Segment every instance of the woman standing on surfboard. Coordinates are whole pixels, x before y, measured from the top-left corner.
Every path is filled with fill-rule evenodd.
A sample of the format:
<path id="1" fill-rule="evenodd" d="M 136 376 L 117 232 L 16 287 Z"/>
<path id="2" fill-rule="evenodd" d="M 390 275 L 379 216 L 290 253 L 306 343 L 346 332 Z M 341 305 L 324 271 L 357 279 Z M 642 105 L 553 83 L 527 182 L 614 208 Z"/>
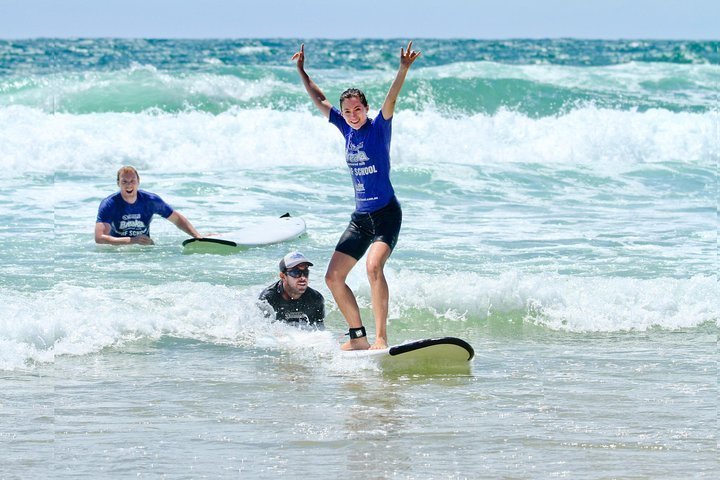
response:
<path id="1" fill-rule="evenodd" d="M 412 40 L 405 49 L 400 50 L 400 66 L 380 111 L 374 119 L 368 117 L 368 103 L 362 91 L 352 88 L 345 91 L 340 97 L 340 109 L 333 107 L 321 90 L 310 78 L 304 69 L 304 43 L 292 58 L 297 64 L 298 72 L 305 88 L 316 107 L 338 128 L 345 138 L 346 160 L 354 183 L 356 208 L 351 217 L 350 223 L 338 242 L 325 275 L 325 281 L 348 324 L 350 340 L 342 345 L 343 350 L 378 349 L 387 348 L 388 285 L 384 275 L 384 267 L 397 241 L 402 221 L 402 212 L 390 180 L 390 147 L 393 115 L 397 99 L 409 69 L 420 53 L 412 50 Z M 354 294 L 346 283 L 347 275 L 367 251 L 366 267 L 371 289 L 372 308 L 375 319 L 376 333 L 375 343 L 370 346 Z"/>

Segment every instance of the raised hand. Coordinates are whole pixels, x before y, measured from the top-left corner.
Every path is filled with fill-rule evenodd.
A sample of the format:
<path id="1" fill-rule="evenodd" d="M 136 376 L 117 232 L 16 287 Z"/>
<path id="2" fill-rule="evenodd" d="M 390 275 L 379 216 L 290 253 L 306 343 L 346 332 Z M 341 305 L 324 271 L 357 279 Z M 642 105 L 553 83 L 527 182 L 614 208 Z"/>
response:
<path id="1" fill-rule="evenodd" d="M 421 55 L 421 52 L 412 50 L 412 41 L 409 41 L 408 45 L 406 50 L 401 47 L 400 58 L 401 62 L 401 66 L 404 67 L 409 68 L 415 60 L 415 59 Z"/>
<path id="2" fill-rule="evenodd" d="M 305 43 L 301 44 L 300 50 L 294 54 L 293 55 L 291 59 L 292 61 L 296 61 L 297 63 L 297 67 L 300 71 L 304 69 L 304 44 Z"/>
<path id="3" fill-rule="evenodd" d="M 300 50 L 291 56 L 291 60 L 297 62 L 297 67 L 298 73 L 308 94 L 315 105 L 321 111 L 325 117 L 329 117 L 332 106 L 322 91 L 310 78 L 304 69 L 304 62 L 305 58 L 304 51 L 304 43 L 300 45 Z"/>

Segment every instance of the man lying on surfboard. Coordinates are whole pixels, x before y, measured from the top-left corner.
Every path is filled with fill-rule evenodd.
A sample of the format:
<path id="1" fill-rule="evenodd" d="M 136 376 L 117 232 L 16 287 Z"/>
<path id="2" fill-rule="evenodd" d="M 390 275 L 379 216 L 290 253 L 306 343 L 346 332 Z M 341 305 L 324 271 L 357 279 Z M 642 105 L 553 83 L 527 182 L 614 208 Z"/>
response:
<path id="1" fill-rule="evenodd" d="M 313 103 L 329 121 L 339 129 L 345 139 L 345 159 L 353 180 L 356 207 L 349 224 L 337 244 L 326 273 L 325 280 L 340 310 L 349 326 L 349 339 L 341 348 L 345 350 L 384 349 L 388 347 L 387 326 L 389 295 L 387 282 L 384 275 L 384 267 L 396 244 L 402 221 L 402 212 L 390 180 L 390 147 L 393 116 L 396 102 L 410 67 L 420 54 L 412 49 L 412 42 L 408 42 L 407 49 L 401 48 L 399 69 L 389 89 L 381 109 L 374 118 L 368 117 L 369 106 L 363 92 L 354 88 L 346 90 L 340 97 L 340 109 L 333 107 L 319 87 L 312 81 L 304 69 L 304 45 L 292 56 L 303 84 Z M 368 341 L 355 296 L 346 282 L 348 274 L 368 251 L 366 263 L 367 274 L 371 289 L 372 308 L 375 319 L 375 343 L 371 346 Z"/>
<path id="2" fill-rule="evenodd" d="M 281 321 L 298 326 L 310 326 L 320 329 L 324 329 L 324 319 L 325 315 L 324 298 L 322 294 L 308 286 L 310 271 L 309 267 L 314 265 L 302 253 L 295 251 L 287 254 L 279 263 L 280 280 L 266 288 L 260 295 L 260 307 L 268 317 L 274 316 L 276 321 Z"/>
<path id="3" fill-rule="evenodd" d="M 132 244 L 153 245 L 153 241 L 150 237 L 149 228 L 153 215 L 157 214 L 167 219 L 182 231 L 195 238 L 202 238 L 187 218 L 164 202 L 158 195 L 139 189 L 140 177 L 136 169 L 131 166 L 122 166 L 117 173 L 117 183 L 120 190 L 104 199 L 99 206 L 95 229 L 95 242 L 99 244 L 110 244 L 115 245 Z"/>

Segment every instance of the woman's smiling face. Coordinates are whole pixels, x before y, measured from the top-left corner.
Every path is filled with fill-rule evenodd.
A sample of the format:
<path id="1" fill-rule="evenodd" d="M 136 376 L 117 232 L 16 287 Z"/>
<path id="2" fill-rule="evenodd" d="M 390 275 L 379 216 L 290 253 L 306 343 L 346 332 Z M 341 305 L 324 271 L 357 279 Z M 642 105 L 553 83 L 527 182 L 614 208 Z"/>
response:
<path id="1" fill-rule="evenodd" d="M 368 107 L 364 106 L 360 99 L 356 97 L 350 97 L 344 99 L 341 105 L 341 113 L 347 124 L 356 130 L 360 129 L 367 121 Z"/>

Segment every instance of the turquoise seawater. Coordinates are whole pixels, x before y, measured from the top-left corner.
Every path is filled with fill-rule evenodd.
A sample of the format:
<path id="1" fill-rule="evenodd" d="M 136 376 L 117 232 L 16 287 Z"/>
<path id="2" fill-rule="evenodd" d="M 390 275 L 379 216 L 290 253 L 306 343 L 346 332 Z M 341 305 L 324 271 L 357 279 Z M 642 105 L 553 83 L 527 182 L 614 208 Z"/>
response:
<path id="1" fill-rule="evenodd" d="M 717 178 L 720 155 L 720 42 L 536 40 L 489 41 L 416 39 L 414 46 L 423 52 L 409 73 L 393 120 L 392 179 L 405 216 L 401 238 L 386 268 L 390 292 L 390 343 L 448 335 L 466 338 L 477 350 L 470 375 L 384 374 L 372 364 L 342 359 L 336 350 L 346 326 L 323 282 L 323 272 L 353 208 L 353 191 L 338 132 L 313 109 L 290 59 L 302 40 L 40 40 L 0 41 L 0 304 L 0 478 L 251 478 L 360 476 L 374 478 L 713 478 L 717 473 L 718 387 Z M 159 217 L 152 224 L 154 247 L 108 248 L 93 244 L 93 227 L 100 200 L 116 190 L 115 171 L 125 163 L 138 167 L 143 188 L 158 193 L 204 233 L 234 230 L 256 219 L 288 213 L 306 219 L 308 234 L 289 243 L 253 249 L 231 256 L 182 255 L 183 233 Z M 349 85 L 365 89 L 374 116 L 395 74 L 402 40 L 310 40 L 305 40 L 306 69 L 333 101 Z M 316 264 L 309 282 L 326 296 L 327 331 L 310 333 L 264 321 L 254 303 L 258 293 L 277 278 L 277 262 L 290 249 L 300 249 Z M 362 260 L 349 279 L 367 324 L 372 324 L 369 289 Z"/>

